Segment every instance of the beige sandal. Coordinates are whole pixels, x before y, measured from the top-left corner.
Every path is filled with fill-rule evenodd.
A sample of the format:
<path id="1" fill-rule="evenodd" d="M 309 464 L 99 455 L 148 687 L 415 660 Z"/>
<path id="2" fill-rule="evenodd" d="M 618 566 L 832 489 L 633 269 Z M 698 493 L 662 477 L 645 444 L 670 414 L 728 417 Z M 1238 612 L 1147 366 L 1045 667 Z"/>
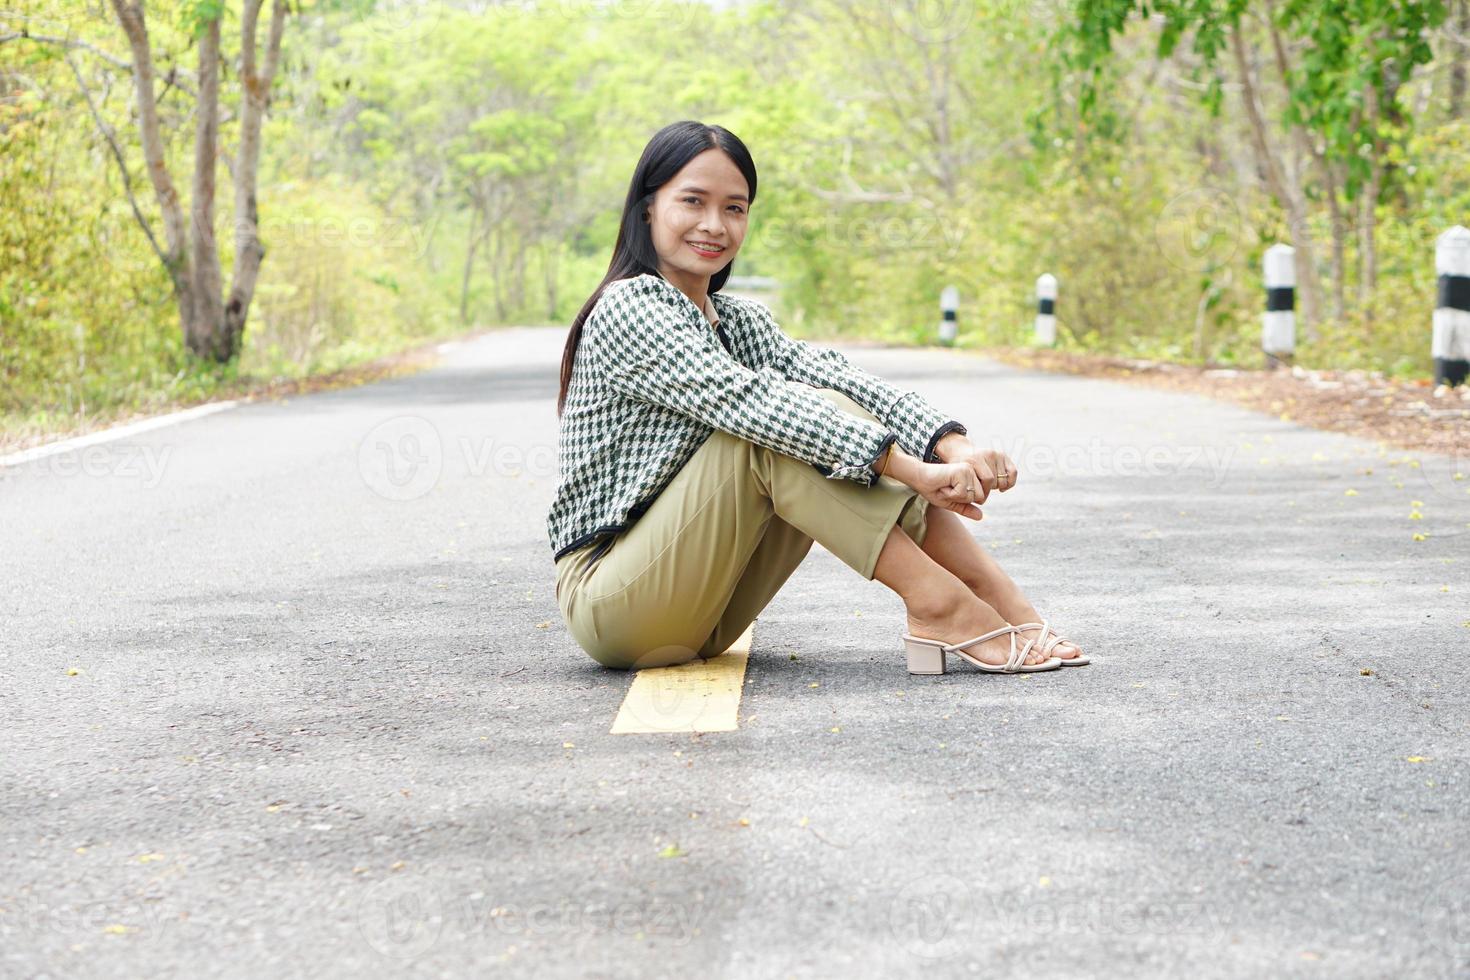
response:
<path id="1" fill-rule="evenodd" d="M 1042 631 L 1036 641 L 1044 653 L 1051 655 L 1055 647 L 1063 643 L 1069 643 L 1078 649 L 1079 655 L 1071 658 L 1059 657 L 1062 666 L 1081 666 L 1091 663 L 1090 658 L 1081 652 L 1081 648 L 1074 642 L 1049 627 L 1046 621 L 1039 623 L 1032 623 L 1020 624 L 1015 627 L 1018 631 L 1023 631 L 1038 628 Z M 1049 631 L 1052 638 L 1046 638 Z"/>
<path id="2" fill-rule="evenodd" d="M 1018 649 L 1016 637 L 1020 629 L 1008 625 L 960 643 L 950 644 L 938 640 L 914 636 L 906 632 L 902 636 L 905 646 L 909 674 L 946 674 L 945 653 L 954 653 L 984 672 L 996 673 L 1038 672 L 1059 669 L 1062 659 L 1054 656 L 1038 664 L 1026 664 L 1025 659 L 1036 641 L 1028 641 Z M 969 654 L 965 648 L 1009 632 L 1011 649 L 1005 664 L 989 664 Z"/>

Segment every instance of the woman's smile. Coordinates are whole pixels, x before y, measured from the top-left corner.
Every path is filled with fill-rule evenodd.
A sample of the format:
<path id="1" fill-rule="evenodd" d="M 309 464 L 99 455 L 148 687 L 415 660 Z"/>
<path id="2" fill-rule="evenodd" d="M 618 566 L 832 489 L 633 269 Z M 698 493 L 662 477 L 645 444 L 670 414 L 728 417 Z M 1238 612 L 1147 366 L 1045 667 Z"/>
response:
<path id="1" fill-rule="evenodd" d="M 702 241 L 691 241 L 686 243 L 699 255 L 704 258 L 718 258 L 724 251 L 726 247 L 717 243 Z"/>

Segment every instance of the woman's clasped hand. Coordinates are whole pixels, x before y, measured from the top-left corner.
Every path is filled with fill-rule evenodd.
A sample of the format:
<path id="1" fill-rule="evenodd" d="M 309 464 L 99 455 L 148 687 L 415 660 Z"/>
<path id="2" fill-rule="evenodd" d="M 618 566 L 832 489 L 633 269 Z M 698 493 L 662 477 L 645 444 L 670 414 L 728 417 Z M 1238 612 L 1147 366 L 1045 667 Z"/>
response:
<path id="1" fill-rule="evenodd" d="M 1016 485 L 1018 473 L 1013 461 L 1003 452 L 987 449 L 977 449 L 951 461 L 926 465 L 913 488 L 931 504 L 975 520 L 984 518 L 980 506 L 992 490 L 1007 491 Z"/>

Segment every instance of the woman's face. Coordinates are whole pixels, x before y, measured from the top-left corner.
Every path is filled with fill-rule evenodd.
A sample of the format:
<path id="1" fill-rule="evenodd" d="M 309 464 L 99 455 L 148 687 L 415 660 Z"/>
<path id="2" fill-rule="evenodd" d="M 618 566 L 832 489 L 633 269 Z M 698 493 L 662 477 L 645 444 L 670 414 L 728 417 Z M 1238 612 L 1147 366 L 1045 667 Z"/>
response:
<path id="1" fill-rule="evenodd" d="M 657 191 L 648 211 L 653 241 L 664 277 L 674 283 L 701 291 L 708 287 L 708 278 L 732 262 L 746 234 L 749 186 L 740 171 L 723 151 L 709 148 L 697 155 Z"/>

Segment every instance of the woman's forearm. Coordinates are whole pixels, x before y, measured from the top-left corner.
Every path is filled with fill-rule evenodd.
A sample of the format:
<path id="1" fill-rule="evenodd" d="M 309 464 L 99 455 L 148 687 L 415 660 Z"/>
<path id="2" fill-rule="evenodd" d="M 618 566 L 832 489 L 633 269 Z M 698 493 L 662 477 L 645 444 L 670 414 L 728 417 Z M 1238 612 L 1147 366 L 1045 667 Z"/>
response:
<path id="1" fill-rule="evenodd" d="M 911 488 L 915 488 L 915 481 L 926 465 L 916 457 L 904 452 L 895 442 L 891 449 L 886 466 L 882 469 L 883 475 L 890 477 Z"/>

